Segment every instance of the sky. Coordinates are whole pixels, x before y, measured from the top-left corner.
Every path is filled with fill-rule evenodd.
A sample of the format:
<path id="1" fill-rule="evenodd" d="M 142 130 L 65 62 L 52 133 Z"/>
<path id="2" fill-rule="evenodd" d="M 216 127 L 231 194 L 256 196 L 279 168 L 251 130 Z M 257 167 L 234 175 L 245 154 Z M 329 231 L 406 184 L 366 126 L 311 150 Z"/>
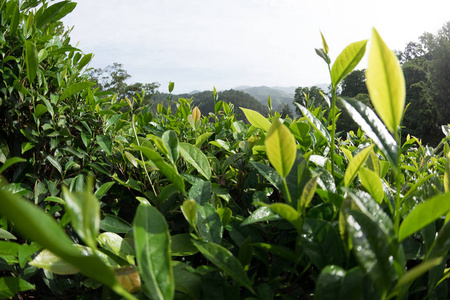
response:
<path id="1" fill-rule="evenodd" d="M 124 69 L 132 76 L 128 82 L 160 82 L 159 92 L 167 92 L 170 80 L 175 83 L 174 93 L 183 93 L 195 90 L 225 90 L 245 85 L 252 86 L 309 86 L 329 83 L 330 79 L 326 64 L 315 52 L 314 48 L 322 48 L 321 31 L 330 49 L 332 62 L 349 43 L 372 38 L 372 28 L 376 28 L 387 45 L 393 50 L 403 50 L 408 42 L 417 40 L 425 32 L 436 33 L 445 23 L 450 21 L 450 0 L 412 0 L 218 0 L 75 0 L 77 8 L 63 19 L 65 26 L 74 27 L 70 36 L 72 45 L 77 45 L 85 53 L 91 53 L 95 55 L 89 66 L 95 68 L 103 68 L 116 62 L 123 64 Z M 358 68 L 364 68 L 368 61 L 364 58 Z"/>

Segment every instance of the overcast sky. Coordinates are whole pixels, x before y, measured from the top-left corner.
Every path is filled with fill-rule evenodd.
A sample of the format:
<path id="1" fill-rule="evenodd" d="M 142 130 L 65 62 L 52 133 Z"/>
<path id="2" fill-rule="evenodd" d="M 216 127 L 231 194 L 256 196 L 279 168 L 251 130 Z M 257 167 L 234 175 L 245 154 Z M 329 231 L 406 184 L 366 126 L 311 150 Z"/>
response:
<path id="1" fill-rule="evenodd" d="M 324 34 L 329 46 L 332 60 L 350 43 L 371 37 L 372 27 L 376 28 L 391 49 L 403 50 L 408 42 L 417 41 L 419 36 L 425 32 L 436 33 L 450 18 L 450 0 L 407 1 L 382 0 L 158 0 L 75 0 L 78 4 L 74 11 L 63 19 L 66 26 L 75 26 L 71 35 L 73 44 L 79 43 L 79 48 L 85 53 L 95 53 L 90 67 L 105 67 L 116 62 L 121 63 L 132 77 L 130 82 L 160 82 L 160 92 L 166 92 L 169 81 L 175 81 L 175 93 L 189 92 L 193 90 L 212 90 L 214 85 L 219 91 L 242 85 L 259 86 L 307 86 L 330 82 L 325 63 L 315 53 L 314 49 L 322 47 L 320 31 Z M 365 61 L 359 68 L 364 68 Z"/>

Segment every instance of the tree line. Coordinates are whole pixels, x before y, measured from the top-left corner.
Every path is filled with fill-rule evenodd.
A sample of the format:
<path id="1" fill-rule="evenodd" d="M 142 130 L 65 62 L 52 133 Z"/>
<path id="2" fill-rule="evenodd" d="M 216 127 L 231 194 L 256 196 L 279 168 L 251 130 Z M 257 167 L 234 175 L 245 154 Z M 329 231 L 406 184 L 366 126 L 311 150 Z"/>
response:
<path id="1" fill-rule="evenodd" d="M 409 42 L 403 51 L 396 51 L 404 73 L 406 88 L 406 110 L 403 121 L 402 136 L 411 135 L 421 139 L 425 144 L 436 145 L 444 136 L 440 126 L 450 123 L 450 22 L 448 22 L 435 34 L 425 33 L 419 37 L 418 42 Z M 356 98 L 367 105 L 371 105 L 365 81 L 365 70 L 355 70 L 344 79 L 340 86 L 340 96 Z M 320 88 L 314 86 L 310 88 L 301 86 L 296 89 L 294 101 L 304 105 L 308 101 L 315 106 L 328 107 L 321 93 L 328 94 Z M 343 108 L 338 105 L 341 110 L 341 115 L 338 121 L 337 129 L 343 133 L 351 130 L 355 131 L 358 127 Z"/>

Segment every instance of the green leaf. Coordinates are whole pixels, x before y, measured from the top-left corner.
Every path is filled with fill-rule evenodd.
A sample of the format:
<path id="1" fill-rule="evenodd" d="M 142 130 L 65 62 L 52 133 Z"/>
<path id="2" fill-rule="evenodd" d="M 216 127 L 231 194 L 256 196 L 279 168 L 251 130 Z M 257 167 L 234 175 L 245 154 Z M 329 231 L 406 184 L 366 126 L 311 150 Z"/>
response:
<path id="1" fill-rule="evenodd" d="M 446 215 L 450 210 L 450 192 L 445 194 L 436 196 L 430 199 L 425 200 L 425 202 L 419 203 L 403 220 L 400 226 L 399 231 L 399 240 L 400 242 L 410 235 L 421 229 L 437 219 L 442 216 Z"/>
<path id="2" fill-rule="evenodd" d="M 188 143 L 179 143 L 179 149 L 184 159 L 189 163 L 196 168 L 198 172 L 202 175 L 209 181 L 211 177 L 211 168 L 207 159 L 206 155 L 202 152 L 196 147 Z"/>
<path id="3" fill-rule="evenodd" d="M 60 174 L 63 174 L 62 166 L 60 164 L 52 155 L 46 154 L 44 155 L 45 159 L 46 159 L 57 169 Z"/>
<path id="4" fill-rule="evenodd" d="M 81 91 L 85 90 L 85 89 L 94 85 L 96 84 L 93 82 L 77 82 L 79 83 L 75 83 L 66 88 L 62 94 L 61 93 L 60 99 L 65 99 Z"/>
<path id="5" fill-rule="evenodd" d="M 117 216 L 109 214 L 106 214 L 104 218 L 100 221 L 100 229 L 104 231 L 112 232 L 117 233 L 127 233 L 132 232 L 133 228 L 129 223 Z"/>
<path id="6" fill-rule="evenodd" d="M 35 109 L 34 116 L 38 119 L 45 113 L 48 111 L 46 106 L 42 104 L 38 104 Z"/>
<path id="7" fill-rule="evenodd" d="M 116 182 L 109 182 L 102 184 L 94 194 L 95 197 L 99 200 L 104 196 L 115 183 Z"/>
<path id="8" fill-rule="evenodd" d="M 179 234 L 171 236 L 171 255 L 174 256 L 190 256 L 195 254 L 198 253 L 198 249 L 196 248 L 192 242 L 190 234 Z M 175 275 L 176 277 L 176 272 Z"/>
<path id="9" fill-rule="evenodd" d="M 329 48 L 325 39 L 324 34 L 323 36 L 322 32 L 320 32 L 321 34 L 323 49 L 324 53 L 327 54 L 328 54 L 329 50 Z"/>
<path id="10" fill-rule="evenodd" d="M 185 186 L 183 178 L 178 174 L 177 170 L 170 165 L 165 162 L 158 152 L 147 147 L 132 145 L 132 147 L 141 152 L 151 160 L 166 177 L 170 181 L 176 185 L 179 190 L 183 193 L 185 192 Z"/>
<path id="11" fill-rule="evenodd" d="M 97 198 L 91 193 L 92 184 L 92 180 L 88 185 L 87 191 L 82 191 L 70 192 L 66 186 L 62 186 L 63 192 L 63 197 L 66 202 L 66 208 L 70 216 L 72 225 L 75 230 L 82 240 L 90 247 L 95 249 L 97 244 L 96 239 L 99 232 L 100 212 L 99 204 Z"/>
<path id="12" fill-rule="evenodd" d="M 194 199 L 198 204 L 203 205 L 207 203 L 209 203 L 211 196 L 211 182 L 209 181 L 202 181 L 204 180 L 194 183 L 189 191 L 189 197 L 190 199 Z"/>
<path id="13" fill-rule="evenodd" d="M 205 241 L 220 244 L 222 239 L 223 228 L 221 219 L 216 210 L 211 204 L 208 203 L 203 206 L 197 205 L 197 224 L 198 232 L 200 233 L 201 237 L 205 239 Z"/>
<path id="14" fill-rule="evenodd" d="M 17 239 L 14 235 L 5 230 L 1 228 L 0 229 L 0 239 L 15 240 Z"/>
<path id="15" fill-rule="evenodd" d="M 16 79 L 13 84 L 14 88 L 21 93 L 25 95 L 30 95 L 30 93 L 23 85 L 20 81 Z"/>
<path id="16" fill-rule="evenodd" d="M 347 213 L 347 226 L 353 245 L 354 253 L 361 267 L 371 278 L 382 293 L 388 291 L 393 283 L 396 279 L 396 275 L 388 238 L 384 231 L 379 227 L 377 222 L 373 221 L 372 219 L 361 212 L 349 210 Z"/>
<path id="17" fill-rule="evenodd" d="M 34 290 L 35 286 L 24 280 L 18 277 L 6 277 L 6 276 L 0 278 L 0 298 L 3 299 L 7 298 L 11 298 L 17 294 L 17 293 L 22 292 L 29 290 Z"/>
<path id="18" fill-rule="evenodd" d="M 44 248 L 30 263 L 30 265 L 50 271 L 56 274 L 64 275 L 77 274 L 80 270 L 74 266 L 68 263 L 50 251 Z"/>
<path id="19" fill-rule="evenodd" d="M 215 132 L 207 132 L 205 133 L 204 133 L 197 138 L 195 146 L 199 148 L 202 144 L 210 138 L 214 133 Z"/>
<path id="20" fill-rule="evenodd" d="M 229 251 L 223 247 L 217 244 L 209 242 L 193 241 L 194 244 L 204 256 L 221 270 L 234 279 L 253 293 L 252 284 L 239 260 Z"/>
<path id="21" fill-rule="evenodd" d="M 306 117 L 308 121 L 321 136 L 326 140 L 328 144 L 332 143 L 331 135 L 330 134 L 326 128 L 307 108 L 296 102 L 294 102 L 300 110 L 305 117 Z"/>
<path id="22" fill-rule="evenodd" d="M 364 164 L 368 157 L 370 152 L 372 149 L 374 145 L 370 145 L 359 152 L 350 162 L 345 172 L 344 177 L 344 186 L 347 188 L 356 176 L 359 170 Z"/>
<path id="23" fill-rule="evenodd" d="M 366 46 L 368 40 L 365 40 L 353 43 L 346 47 L 337 58 L 331 70 L 331 77 L 333 86 L 337 87 L 340 82 L 356 67 L 364 55 L 365 54 Z"/>
<path id="24" fill-rule="evenodd" d="M 443 257 L 436 257 L 438 258 L 431 259 L 423 262 L 410 269 L 401 277 L 400 277 L 395 286 L 393 289 L 394 292 L 399 290 L 405 285 L 413 281 L 430 270 L 431 269 L 441 264 Z"/>
<path id="25" fill-rule="evenodd" d="M 402 69 L 395 54 L 388 48 L 375 29 L 373 29 L 371 45 L 369 56 L 368 67 L 366 73 L 366 83 L 372 103 L 376 111 L 386 126 L 392 133 L 396 133 L 402 119 L 405 102 L 405 82 Z"/>
<path id="26" fill-rule="evenodd" d="M 343 249 L 339 235 L 331 223 L 320 219 L 315 219 L 305 218 L 302 234 L 300 238 L 303 246 L 304 252 L 309 258 L 310 260 L 319 270 L 324 268 L 328 265 L 342 265 L 344 260 L 343 257 Z"/>
<path id="27" fill-rule="evenodd" d="M 18 26 L 20 22 L 20 18 L 21 14 L 19 8 L 19 2 L 17 1 L 12 1 L 10 5 L 14 6 L 13 10 L 14 10 L 12 14 L 10 26 L 10 35 L 12 38 L 15 34 L 17 30 Z"/>
<path id="28" fill-rule="evenodd" d="M 265 206 L 262 206 L 257 209 L 246 219 L 240 224 L 243 225 L 247 225 L 252 224 L 258 222 L 270 221 L 275 220 L 280 220 L 281 218 L 279 215 L 272 211 L 269 207 Z"/>
<path id="29" fill-rule="evenodd" d="M 250 123 L 252 125 L 267 132 L 270 130 L 271 124 L 266 118 L 259 113 L 253 110 L 247 109 L 241 107 L 240 109 L 243 111 L 247 119 Z"/>
<path id="30" fill-rule="evenodd" d="M 25 43 L 25 58 L 27 70 L 27 77 L 29 81 L 30 85 L 31 84 L 33 83 L 37 73 L 38 63 L 38 55 L 36 45 L 32 42 L 30 40 L 26 40 Z"/>
<path id="31" fill-rule="evenodd" d="M 80 269 L 83 274 L 92 278 L 109 286 L 117 293 L 128 299 L 135 299 L 122 288 L 115 278 L 113 273 L 109 267 L 101 260 L 97 256 L 81 252 L 73 243 L 60 226 L 54 219 L 36 206 L 29 202 L 0 188 L 0 213 L 15 225 L 15 229 L 22 233 L 27 238 L 36 242 L 43 247 L 49 250 L 66 261 Z"/>
<path id="32" fill-rule="evenodd" d="M 308 181 L 304 187 L 303 192 L 301 195 L 300 202 L 300 207 L 304 210 L 308 206 L 312 199 L 315 193 L 316 188 L 319 177 L 320 176 L 315 176 Z"/>
<path id="33" fill-rule="evenodd" d="M 278 172 L 277 172 L 272 168 L 269 166 L 259 163 L 255 162 L 251 162 L 251 163 L 265 179 L 269 181 L 269 182 L 286 196 L 286 192 L 283 184 L 283 180 Z"/>
<path id="34" fill-rule="evenodd" d="M 118 234 L 110 232 L 104 232 L 97 237 L 97 240 L 101 248 L 108 251 L 125 260 L 132 265 L 136 264 L 135 263 L 134 258 L 134 252 L 130 245 L 120 236 Z"/>
<path id="35" fill-rule="evenodd" d="M 377 146 L 386 156 L 386 157 L 395 169 L 398 164 L 398 151 L 397 144 L 395 140 L 377 116 L 371 109 L 361 102 L 354 99 L 344 97 L 340 99 L 350 115 L 353 119 L 365 132 L 373 141 Z"/>
<path id="36" fill-rule="evenodd" d="M 200 299 L 201 297 L 202 280 L 200 276 L 193 272 L 191 268 L 188 264 L 178 262 L 174 265 L 175 283 L 175 289 L 190 296 L 189 300 L 190 299 Z"/>
<path id="37" fill-rule="evenodd" d="M 297 150 L 294 137 L 288 128 L 281 123 L 278 119 L 275 119 L 272 124 L 268 133 L 265 140 L 266 152 L 270 162 L 277 171 L 281 176 L 281 177 L 286 178 L 290 171 L 294 163 L 296 155 Z"/>
<path id="38" fill-rule="evenodd" d="M 43 11 L 43 13 L 38 16 L 36 22 L 36 28 L 40 28 L 44 26 L 49 23 L 51 23 L 57 21 L 62 18 L 66 15 L 73 11 L 76 6 L 76 3 L 68 1 L 63 1 L 52 5 Z"/>
<path id="39" fill-rule="evenodd" d="M 179 153 L 178 146 L 179 142 L 176 134 L 174 130 L 170 130 L 165 132 L 162 136 L 162 139 L 168 151 L 168 157 L 174 166 L 178 158 Z"/>
<path id="40" fill-rule="evenodd" d="M 366 168 L 363 168 L 359 170 L 358 174 L 361 181 L 362 186 L 370 193 L 377 203 L 381 204 L 383 202 L 384 196 L 384 192 L 382 183 L 380 178 L 377 173 L 371 170 Z"/>
<path id="41" fill-rule="evenodd" d="M 193 199 L 189 199 L 184 201 L 181 207 L 181 210 L 184 216 L 189 223 L 193 228 L 196 228 L 197 220 L 197 202 Z"/>
<path id="42" fill-rule="evenodd" d="M 90 62 L 93 56 L 93 54 L 91 53 L 89 54 L 87 54 L 82 57 L 78 64 L 78 69 L 80 70 Z"/>
<path id="43" fill-rule="evenodd" d="M 329 300 L 336 299 L 339 294 L 343 282 L 346 275 L 346 271 L 338 266 L 333 265 L 329 265 L 324 267 L 321 272 L 317 280 L 315 292 L 314 299 L 321 300 Z"/>
<path id="44" fill-rule="evenodd" d="M 14 164 L 23 162 L 27 162 L 27 160 L 23 158 L 17 157 L 13 157 L 8 159 L 4 162 L 4 163 L 0 168 L 0 174 L 1 174 L 9 167 Z"/>
<path id="45" fill-rule="evenodd" d="M 136 256 L 139 268 L 139 272 L 144 282 L 143 289 L 144 293 L 152 299 L 158 299 L 162 300 L 174 298 L 174 290 L 175 288 L 173 271 L 171 263 L 170 248 L 170 236 L 167 224 L 162 214 L 158 212 L 155 208 L 146 203 L 142 203 L 138 206 L 134 221 L 134 235 Z"/>
<path id="46" fill-rule="evenodd" d="M 287 204 L 281 203 L 274 203 L 269 206 L 270 209 L 274 212 L 279 215 L 293 225 L 296 230 L 300 233 L 302 232 L 302 222 L 300 214 L 293 208 Z"/>
<path id="47" fill-rule="evenodd" d="M 97 142 L 101 149 L 105 151 L 108 155 L 112 155 L 112 141 L 110 137 L 106 135 L 97 135 L 96 138 Z"/>
<path id="48" fill-rule="evenodd" d="M 290 248 L 285 246 L 273 244 L 261 243 L 252 243 L 251 246 L 258 247 L 266 250 L 274 254 L 284 258 L 294 263 L 296 262 L 298 258 L 294 251 Z"/>

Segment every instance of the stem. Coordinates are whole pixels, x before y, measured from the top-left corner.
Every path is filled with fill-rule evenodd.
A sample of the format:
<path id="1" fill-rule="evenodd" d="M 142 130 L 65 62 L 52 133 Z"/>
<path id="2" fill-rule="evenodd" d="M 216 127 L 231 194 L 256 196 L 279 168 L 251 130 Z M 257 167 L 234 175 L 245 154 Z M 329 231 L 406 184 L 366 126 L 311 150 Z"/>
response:
<path id="1" fill-rule="evenodd" d="M 142 152 L 143 151 L 139 151 L 140 153 L 141 158 L 146 175 L 152 188 L 154 194 L 157 198 L 157 194 L 151 179 L 148 172 L 144 159 Z M 132 125 L 136 140 L 138 146 L 141 146 L 137 135 L 137 131 L 135 127 L 135 116 L 133 113 L 132 118 Z"/>
<path id="2" fill-rule="evenodd" d="M 292 207 L 292 202 L 289 190 L 287 186 L 287 183 L 285 178 L 283 178 L 283 182 L 287 197 L 288 202 Z"/>
<path id="3" fill-rule="evenodd" d="M 336 122 L 335 114 L 336 100 L 336 89 L 333 85 L 332 87 L 332 96 L 331 109 L 330 113 L 332 118 L 332 123 L 331 142 L 330 148 L 331 168 L 331 173 L 334 178 L 334 160 L 335 142 Z"/>
<path id="4" fill-rule="evenodd" d="M 395 130 L 394 135 L 395 139 L 397 143 L 397 164 L 395 167 L 394 171 L 394 175 L 396 183 L 396 192 L 395 203 L 394 222 L 394 226 L 395 234 L 398 234 L 399 228 L 400 218 L 400 214 L 401 198 L 400 200 L 401 184 L 400 179 L 401 173 L 400 169 L 401 147 L 401 139 L 398 130 Z"/>

